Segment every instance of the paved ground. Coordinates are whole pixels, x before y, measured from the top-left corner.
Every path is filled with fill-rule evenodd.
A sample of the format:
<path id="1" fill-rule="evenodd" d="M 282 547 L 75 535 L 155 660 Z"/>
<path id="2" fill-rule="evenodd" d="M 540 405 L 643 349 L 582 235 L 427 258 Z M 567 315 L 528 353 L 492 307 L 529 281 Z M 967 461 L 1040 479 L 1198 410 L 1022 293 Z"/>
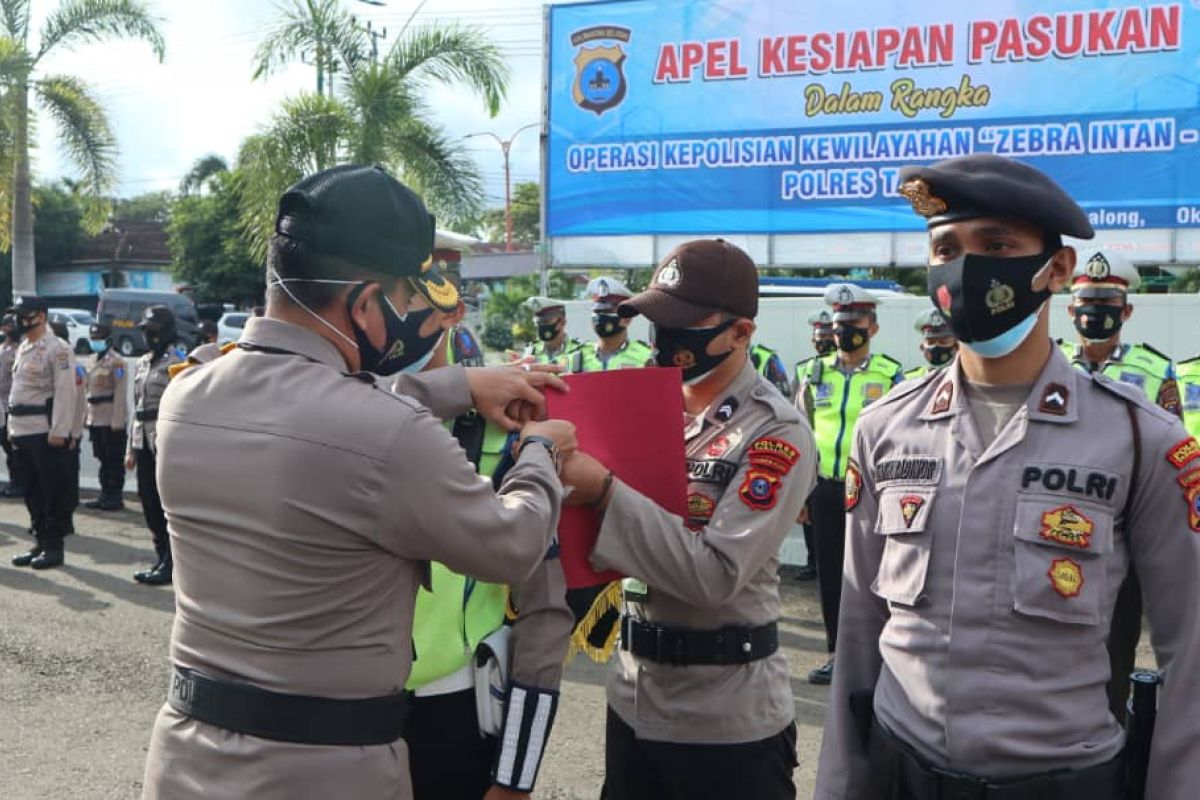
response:
<path id="1" fill-rule="evenodd" d="M 148 734 L 165 689 L 168 641 L 174 601 L 170 589 L 137 586 L 130 575 L 151 561 L 153 552 L 136 503 L 128 498 L 128 511 L 112 514 L 80 511 L 76 518 L 77 534 L 67 540 L 67 565 L 62 569 L 38 573 L 9 566 L 9 557 L 28 548 L 26 511 L 20 501 L 0 501 L 0 719 L 0 795 L 7 800 L 119 800 L 138 797 Z M 601 777 L 604 710 L 603 668 L 580 658 L 569 667 L 558 719 L 536 797 L 557 800 L 596 798 Z M 810 797 L 826 690 L 806 684 L 801 677 L 823 660 L 824 643 L 814 584 L 787 583 L 787 611 L 783 623 L 783 643 L 791 663 L 799 729 L 800 767 L 796 774 L 800 797 Z"/>

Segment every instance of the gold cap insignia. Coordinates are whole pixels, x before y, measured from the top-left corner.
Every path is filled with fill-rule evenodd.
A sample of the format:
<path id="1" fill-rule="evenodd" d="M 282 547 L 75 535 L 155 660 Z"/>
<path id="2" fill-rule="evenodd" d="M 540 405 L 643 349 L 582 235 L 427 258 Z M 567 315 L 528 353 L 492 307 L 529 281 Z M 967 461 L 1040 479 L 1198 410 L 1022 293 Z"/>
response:
<path id="1" fill-rule="evenodd" d="M 944 200 L 931 193 L 930 188 L 925 180 L 917 178 L 907 181 L 899 187 L 898 192 L 910 201 L 916 213 L 927 218 L 945 213 L 948 207 Z"/>

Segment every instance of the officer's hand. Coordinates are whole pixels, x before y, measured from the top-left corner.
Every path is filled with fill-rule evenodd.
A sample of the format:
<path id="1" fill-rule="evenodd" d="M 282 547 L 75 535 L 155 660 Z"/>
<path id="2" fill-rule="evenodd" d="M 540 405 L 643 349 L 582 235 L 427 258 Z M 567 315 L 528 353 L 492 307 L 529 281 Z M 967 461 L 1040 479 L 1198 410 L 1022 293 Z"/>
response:
<path id="1" fill-rule="evenodd" d="M 560 465 L 570 458 L 577 450 L 576 428 L 572 423 L 560 420 L 549 420 L 540 422 L 530 422 L 521 429 L 521 436 L 515 446 L 519 447 L 520 441 L 529 436 L 536 435 L 551 439 L 558 448 Z"/>
<path id="2" fill-rule="evenodd" d="M 577 452 L 564 463 L 560 478 L 564 487 L 570 487 L 574 490 L 563 500 L 566 506 L 594 506 L 599 503 L 602 511 L 607 502 L 604 496 L 606 480 L 609 470 L 601 462 L 584 452 Z"/>
<path id="3" fill-rule="evenodd" d="M 492 786 L 485 795 L 483 800 L 529 800 L 530 794 L 513 790 L 498 786 Z"/>
<path id="4" fill-rule="evenodd" d="M 472 396 L 474 406 L 481 415 L 508 431 L 518 430 L 530 419 L 545 419 L 545 399 L 541 390 L 552 388 L 567 392 L 567 386 L 554 375 L 546 372 L 517 370 L 507 367 L 490 368 L 469 368 L 465 370 Z"/>
<path id="5" fill-rule="evenodd" d="M 48 436 L 47 442 L 51 447 L 60 448 L 64 447 L 67 443 L 67 438 L 56 436 Z"/>
<path id="6" fill-rule="evenodd" d="M 805 504 L 801 509 L 795 522 L 802 525 L 810 523 L 810 516 L 807 504 Z"/>
<path id="7" fill-rule="evenodd" d="M 134 455 L 131 452 L 126 458 L 124 464 L 126 471 L 131 471 L 135 468 L 136 464 L 136 460 Z"/>

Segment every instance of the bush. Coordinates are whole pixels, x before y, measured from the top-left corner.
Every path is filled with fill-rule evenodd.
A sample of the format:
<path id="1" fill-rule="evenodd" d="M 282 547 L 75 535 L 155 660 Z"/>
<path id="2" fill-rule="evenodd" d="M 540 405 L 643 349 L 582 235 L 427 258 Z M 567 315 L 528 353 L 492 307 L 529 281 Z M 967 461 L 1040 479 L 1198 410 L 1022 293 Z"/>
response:
<path id="1" fill-rule="evenodd" d="M 502 317 L 491 316 L 487 320 L 481 335 L 482 344 L 490 350 L 501 351 L 511 349 L 515 343 L 511 330 L 511 325 Z"/>

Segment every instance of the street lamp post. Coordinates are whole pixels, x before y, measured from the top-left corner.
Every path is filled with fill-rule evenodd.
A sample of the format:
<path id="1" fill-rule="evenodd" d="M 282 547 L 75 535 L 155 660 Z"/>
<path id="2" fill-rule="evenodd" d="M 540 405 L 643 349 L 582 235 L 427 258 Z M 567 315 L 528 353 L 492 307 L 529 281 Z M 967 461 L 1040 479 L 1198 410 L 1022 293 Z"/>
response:
<path id="1" fill-rule="evenodd" d="M 510 151 L 512 143 L 521 132 L 530 128 L 537 127 L 538 123 L 531 123 L 518 129 L 507 139 L 503 139 L 493 132 L 488 131 L 470 134 L 463 138 L 471 138 L 485 136 L 493 138 L 500 146 L 502 151 L 504 164 L 505 198 L 505 252 L 512 252 L 512 224 Z"/>

